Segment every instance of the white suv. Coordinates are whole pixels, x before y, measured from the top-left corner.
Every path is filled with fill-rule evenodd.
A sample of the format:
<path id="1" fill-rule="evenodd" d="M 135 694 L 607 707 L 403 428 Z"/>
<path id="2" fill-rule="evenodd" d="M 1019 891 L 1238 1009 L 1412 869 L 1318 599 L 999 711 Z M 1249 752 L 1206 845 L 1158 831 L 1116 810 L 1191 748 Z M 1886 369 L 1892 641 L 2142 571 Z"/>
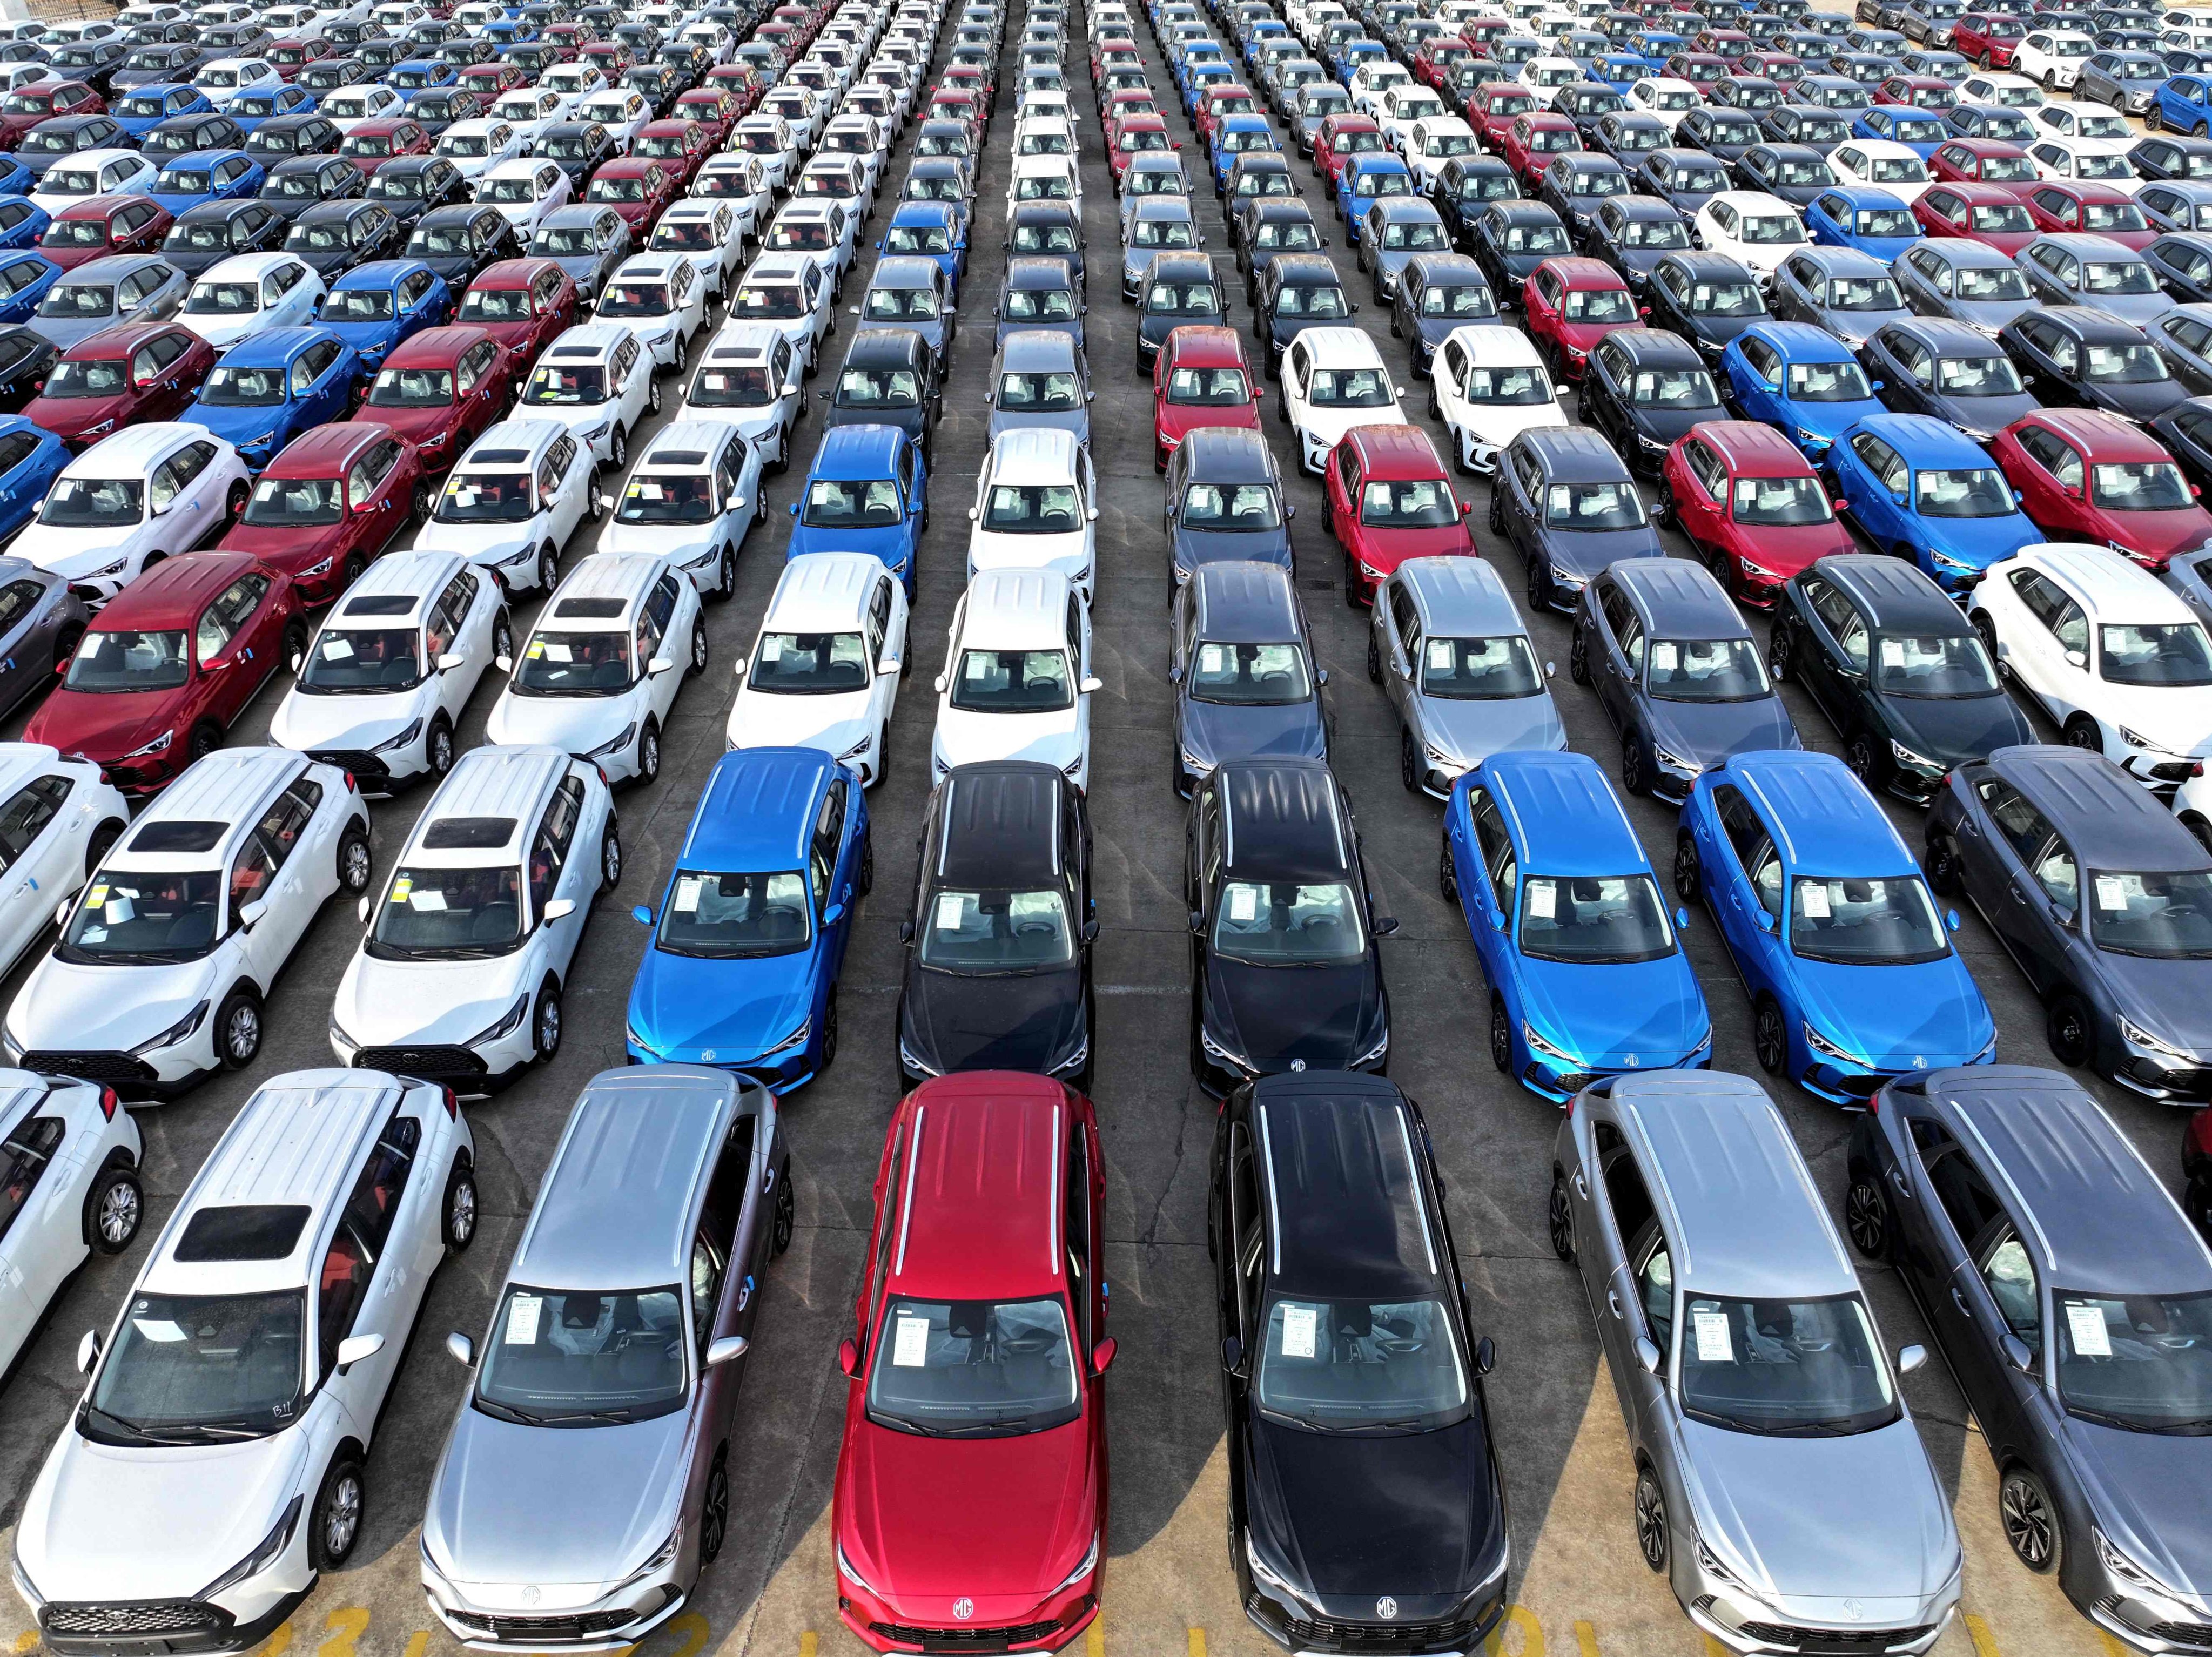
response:
<path id="1" fill-rule="evenodd" d="M 143 1197 L 137 1172 L 143 1150 L 136 1122 L 112 1089 L 96 1083 L 0 1070 L 0 1280 L 11 1284 L 12 1292 L 0 1298 L 0 1375 L 8 1372 L 34 1333 L 52 1299 L 94 1250 L 110 1255 L 122 1253 L 137 1236 L 143 1217 Z"/>
<path id="2" fill-rule="evenodd" d="M 1356 426 L 1405 424 L 1394 385 L 1372 337 L 1361 329 L 1346 326 L 1310 327 L 1297 335 L 1285 354 L 1280 381 L 1283 415 L 1297 436 L 1300 464 L 1307 473 L 1319 475 L 1339 440 Z"/>
<path id="3" fill-rule="evenodd" d="M 1066 579 L 1087 605 L 1093 592 L 1097 486 L 1088 449 L 1064 428 L 1024 427 L 1000 432 L 986 456 L 969 518 L 972 526 L 967 555 L 967 576 L 998 569 L 1050 569 Z"/>
<path id="4" fill-rule="evenodd" d="M 541 353 L 514 408 L 519 417 L 556 423 L 573 432 L 588 449 L 592 460 L 620 470 L 626 464 L 629 440 L 641 420 L 660 407 L 653 355 L 627 325 L 610 323 L 587 323 L 568 329 Z"/>
<path id="5" fill-rule="evenodd" d="M 933 743 L 933 783 L 942 780 L 957 765 L 1014 757 L 1058 765 L 1080 790 L 1087 786 L 1091 694 L 1103 687 L 1091 671 L 1091 626 L 1087 606 L 1063 575 L 1053 570 L 988 570 L 972 580 L 955 610 L 945 668 L 933 683 L 939 701 Z"/>
<path id="6" fill-rule="evenodd" d="M 137 578 L 151 561 L 191 551 L 241 514 L 250 497 L 249 471 L 234 446 L 196 424 L 159 422 L 133 426 L 105 438 L 71 460 L 48 490 L 37 517 L 9 547 L 9 553 L 66 580 L 80 597 L 104 602 Z"/>
<path id="7" fill-rule="evenodd" d="M 735 664 L 740 686 L 726 727 L 729 748 L 800 745 L 822 749 L 853 769 L 866 787 L 879 780 L 884 769 L 884 737 L 906 665 L 908 612 L 903 586 L 877 557 L 866 552 L 802 555 L 787 561 L 771 597 L 753 652 Z"/>
<path id="8" fill-rule="evenodd" d="M 605 510 L 593 454 L 564 424 L 542 419 L 512 419 L 487 428 L 452 470 L 429 519 L 416 534 L 415 550 L 454 552 L 495 571 L 509 588 L 550 590 L 558 583 L 560 551 L 587 514 L 596 521 Z"/>
<path id="9" fill-rule="evenodd" d="M 1453 331 L 1437 351 L 1431 379 L 1431 412 L 1447 423 L 1455 458 L 1462 473 L 1493 476 L 1498 454 L 1522 432 L 1539 428 L 1564 427 L 1569 423 L 1533 341 L 1521 331 L 1491 325 L 1465 325 Z"/>

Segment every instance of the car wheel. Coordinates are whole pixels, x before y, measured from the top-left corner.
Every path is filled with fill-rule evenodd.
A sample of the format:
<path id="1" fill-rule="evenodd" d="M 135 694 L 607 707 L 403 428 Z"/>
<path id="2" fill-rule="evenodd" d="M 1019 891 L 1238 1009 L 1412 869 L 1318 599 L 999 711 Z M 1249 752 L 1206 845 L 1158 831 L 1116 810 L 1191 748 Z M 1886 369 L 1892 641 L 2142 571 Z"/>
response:
<path id="1" fill-rule="evenodd" d="M 1982 642 L 1994 668 L 2001 679 L 2008 676 L 2007 666 L 1998 652 L 1995 626 L 1987 613 L 1977 610 L 1969 615 L 1969 621 Z"/>
<path id="2" fill-rule="evenodd" d="M 2196 812 L 2190 812 L 2180 815 L 2179 820 L 2207 850 L 2212 850 L 2212 822 Z"/>
<path id="3" fill-rule="evenodd" d="M 772 1223 L 772 1254 L 779 1257 L 787 1251 L 795 1234 L 795 1193 L 791 1182 L 789 1167 L 787 1160 L 779 1171 L 779 1184 Z"/>
<path id="4" fill-rule="evenodd" d="M 834 1061 L 838 1044 L 837 1002 L 836 987 L 833 984 L 825 1004 L 817 1070 L 825 1071 Z"/>
<path id="5" fill-rule="evenodd" d="M 538 567 L 538 584 L 541 590 L 549 594 L 558 586 L 560 574 L 558 553 L 551 543 L 548 542 L 541 548 Z"/>
<path id="6" fill-rule="evenodd" d="M 1448 827 L 1441 835 L 1438 865 L 1438 884 L 1441 895 L 1447 903 L 1457 904 L 1460 901 L 1455 867 Z"/>
<path id="7" fill-rule="evenodd" d="M 875 863 L 872 828 L 864 839 L 854 882 L 854 890 L 858 897 L 866 898 L 872 892 L 875 877 Z"/>
<path id="8" fill-rule="evenodd" d="M 2046 1016 L 2046 1041 L 2054 1057 L 2069 1068 L 2081 1068 L 2090 1064 L 2094 1047 L 2094 1029 L 2087 1007 L 2076 996 L 2063 993 L 2051 1003 Z"/>
<path id="9" fill-rule="evenodd" d="M 1985 71 L 1994 69 L 1993 53 L 1985 50 L 1978 56 L 1978 66 Z"/>
<path id="10" fill-rule="evenodd" d="M 415 485 L 410 499 L 410 524 L 418 528 L 428 522 L 434 503 L 433 493 L 428 482 L 419 482 Z"/>
<path id="11" fill-rule="evenodd" d="M 661 762 L 661 749 L 659 731 L 656 721 L 648 716 L 641 727 L 637 750 L 639 781 L 649 785 L 657 780 Z"/>
<path id="12" fill-rule="evenodd" d="M 1771 628 L 1766 659 L 1769 677 L 1778 683 L 1788 683 L 1790 677 L 1792 646 L 1790 632 L 1778 620 Z"/>
<path id="13" fill-rule="evenodd" d="M 349 589 L 358 581 L 367 568 L 368 561 L 363 554 L 356 551 L 348 556 L 342 568 L 341 591 Z"/>
<path id="14" fill-rule="evenodd" d="M 623 867 L 623 854 L 617 826 L 611 816 L 603 839 L 602 850 L 602 891 L 611 891 L 618 884 Z"/>
<path id="15" fill-rule="evenodd" d="M 1787 1072 L 1790 1048 L 1785 1023 L 1780 1006 L 1771 995 L 1761 994 L 1754 1008 L 1754 1049 L 1760 1065 L 1770 1076 L 1782 1077 Z"/>
<path id="16" fill-rule="evenodd" d="M 1420 756 L 1409 730 L 1401 727 L 1401 781 L 1408 792 L 1418 792 L 1421 779 Z"/>
<path id="17" fill-rule="evenodd" d="M 117 819 L 107 819 L 96 828 L 88 841 L 85 859 L 85 872 L 88 881 L 94 875 L 123 832 L 125 824 Z"/>
<path id="18" fill-rule="evenodd" d="M 309 631 L 304 622 L 295 618 L 284 629 L 281 647 L 283 662 L 286 668 L 296 675 L 302 667 L 312 640 Z"/>
<path id="19" fill-rule="evenodd" d="M 1654 519 L 1662 528 L 1679 527 L 1680 517 L 1671 485 L 1662 478 L 1660 483 L 1653 512 Z"/>
<path id="20" fill-rule="evenodd" d="M 1639 1469 L 1634 1496 L 1634 1518 L 1639 1550 L 1648 1567 L 1656 1574 L 1666 1574 L 1668 1565 L 1669 1541 L 1665 1497 L 1652 1471 L 1648 1466 Z"/>
<path id="21" fill-rule="evenodd" d="M 1686 828 L 1678 829 L 1673 867 L 1673 882 L 1679 900 L 1686 903 L 1696 901 L 1699 897 L 1701 881 L 1700 861 L 1693 835 Z"/>
<path id="22" fill-rule="evenodd" d="M 1929 887 L 1936 895 L 1947 897 L 1955 895 L 1960 889 L 1961 883 L 1957 853 L 1947 838 L 1940 834 L 1931 832 L 1925 841 L 1923 860 L 1923 867 Z"/>
<path id="23" fill-rule="evenodd" d="M 224 1069 L 243 1071 L 258 1055 L 263 1035 L 263 1017 L 260 999 L 251 987 L 241 984 L 229 992 L 218 1009 L 215 1030 L 215 1044 L 217 1059 Z"/>
<path id="24" fill-rule="evenodd" d="M 1871 1173 L 1854 1169 L 1846 1193 L 1845 1211 L 1846 1229 L 1855 1247 L 1867 1260 L 1880 1261 L 1887 1256 L 1889 1240 L 1889 1218 L 1883 1193 Z"/>
<path id="25" fill-rule="evenodd" d="M 1881 773 L 1881 755 L 1872 737 L 1863 731 L 1854 736 L 1848 746 L 1846 758 L 1850 769 L 1869 792 L 1878 790 L 1883 781 Z"/>
<path id="26" fill-rule="evenodd" d="M 235 525 L 241 518 L 250 500 L 250 488 L 245 482 L 238 482 L 230 486 L 226 500 L 226 527 Z"/>
<path id="27" fill-rule="evenodd" d="M 1365 651 L 1366 670 L 1370 682 L 1379 685 L 1383 683 L 1383 674 L 1379 651 L 1371 626 L 1368 630 Z"/>
<path id="28" fill-rule="evenodd" d="M 1531 611 L 1539 613 L 1549 611 L 1553 608 L 1552 585 L 1548 568 L 1540 557 L 1530 555 L 1526 568 L 1526 597 Z"/>
<path id="29" fill-rule="evenodd" d="M 1512 1033 L 1510 1018 L 1502 996 L 1493 994 L 1490 1002 L 1489 1051 L 1494 1067 L 1502 1074 L 1510 1073 L 1512 1057 Z"/>
<path id="30" fill-rule="evenodd" d="M 659 382 L 657 379 L 650 381 L 648 390 L 648 413 L 656 415 L 660 412 L 662 403 L 662 395 Z"/>
<path id="31" fill-rule="evenodd" d="M 2201 138 L 2212 135 L 2212 124 L 2209 124 L 2205 121 L 2199 120 L 2191 130 L 2191 136 Z"/>
<path id="32" fill-rule="evenodd" d="M 479 1211 L 478 1194 L 471 1163 L 465 1155 L 457 1159 L 447 1181 L 441 1210 L 443 1238 L 446 1248 L 453 1254 L 466 1252 L 477 1232 Z"/>
<path id="33" fill-rule="evenodd" d="M 2003 1474 L 1999 1494 L 2000 1517 L 2006 1538 L 2021 1564 L 2034 1573 L 2049 1575 L 2057 1570 L 2063 1549 L 2059 1520 L 2046 1488 L 2035 1474 L 2017 1466 Z"/>
<path id="34" fill-rule="evenodd" d="M 1361 604 L 1361 577 L 1353 555 L 1347 546 L 1342 553 L 1343 572 L 1343 591 L 1345 600 L 1348 607 L 1358 609 Z"/>
<path id="35" fill-rule="evenodd" d="M 1572 1211 L 1564 1172 L 1555 1169 L 1547 1204 L 1547 1233 L 1556 1256 L 1564 1262 L 1571 1263 L 1575 1256 L 1575 1243 Z"/>
<path id="36" fill-rule="evenodd" d="M 90 1246 L 102 1254 L 113 1255 L 125 1251 L 137 1234 L 143 1217 L 143 1193 L 135 1168 L 119 1162 L 104 1170 L 94 1181 L 86 1200 L 86 1235 Z"/>
<path id="37" fill-rule="evenodd" d="M 2087 714 L 2076 713 L 2067 720 L 2061 735 L 2061 742 L 2065 745 L 2086 751 L 2101 753 L 2104 746 L 2100 731 L 2095 720 Z"/>
<path id="38" fill-rule="evenodd" d="M 689 336 L 679 336 L 677 341 L 674 359 L 672 366 L 673 373 L 680 378 L 685 372 L 688 367 L 690 340 Z"/>
<path id="39" fill-rule="evenodd" d="M 319 1571 L 330 1571 L 343 1566 L 356 1547 L 366 1508 L 365 1472 L 360 1460 L 342 1453 L 328 1469 L 313 1506 L 308 1541 L 311 1564 Z"/>
<path id="40" fill-rule="evenodd" d="M 540 1059 L 550 1060 L 557 1056 L 562 1036 L 562 997 L 558 983 L 549 976 L 540 991 L 533 1013 L 532 1028 L 534 1050 Z"/>
<path id="41" fill-rule="evenodd" d="M 434 721 L 426 740 L 425 752 L 430 775 L 434 780 L 441 780 L 451 772 L 456 756 L 455 740 L 450 724 L 441 713 Z"/>
<path id="42" fill-rule="evenodd" d="M 2153 104 L 2146 111 L 2142 118 L 2146 130 L 2152 132 L 2157 132 L 2162 130 L 2160 113 L 2156 105 Z"/>
<path id="43" fill-rule="evenodd" d="M 339 842 L 337 853 L 337 874 L 340 887 L 347 895 L 357 897 L 368 891 L 374 871 L 370 838 L 365 826 L 349 826 Z M 450 749 L 450 732 L 447 738 Z"/>
<path id="44" fill-rule="evenodd" d="M 1623 786 L 1632 795 L 1641 796 L 1648 793 L 1650 786 L 1644 745 L 1632 733 L 1623 739 L 1622 768 Z"/>
<path id="45" fill-rule="evenodd" d="M 730 1487 L 725 1448 L 717 1451 L 702 1500 L 700 1540 L 700 1559 L 702 1566 L 714 1561 L 722 1548 L 727 1532 Z"/>
<path id="46" fill-rule="evenodd" d="M 619 472 L 625 467 L 628 457 L 627 434 L 618 419 L 612 424 L 609 437 L 609 464 Z"/>
<path id="47" fill-rule="evenodd" d="M 1571 631 L 1569 657 L 1570 676 L 1572 683 L 1588 687 L 1592 682 L 1589 663 L 1587 638 L 1584 630 L 1577 625 Z"/>

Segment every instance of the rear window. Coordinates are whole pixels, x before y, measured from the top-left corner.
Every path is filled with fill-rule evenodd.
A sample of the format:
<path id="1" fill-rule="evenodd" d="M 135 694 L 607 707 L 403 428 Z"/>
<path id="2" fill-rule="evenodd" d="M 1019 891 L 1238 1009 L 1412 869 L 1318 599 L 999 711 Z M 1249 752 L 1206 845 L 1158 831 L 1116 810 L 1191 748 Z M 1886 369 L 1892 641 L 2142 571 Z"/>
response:
<path id="1" fill-rule="evenodd" d="M 307 1205 L 230 1205 L 204 1209 L 193 1215 L 173 1253 L 179 1263 L 205 1263 L 283 1259 L 291 1255 L 312 1211 Z"/>

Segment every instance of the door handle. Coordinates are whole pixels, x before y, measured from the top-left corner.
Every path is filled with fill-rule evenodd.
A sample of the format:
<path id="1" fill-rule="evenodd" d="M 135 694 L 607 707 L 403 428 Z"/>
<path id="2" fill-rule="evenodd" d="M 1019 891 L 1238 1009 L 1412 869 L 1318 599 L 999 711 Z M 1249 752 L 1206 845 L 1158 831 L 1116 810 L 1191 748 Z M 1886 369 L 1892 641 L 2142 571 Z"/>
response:
<path id="1" fill-rule="evenodd" d="M 1972 1320 L 1972 1314 L 1965 1298 L 1960 1290 L 1954 1285 L 1950 1288 L 1949 1294 L 1952 1301 L 1960 1315 Z"/>
<path id="2" fill-rule="evenodd" d="M 1613 1316 L 1617 1320 L 1621 1320 L 1624 1315 L 1617 1290 L 1608 1290 L 1607 1296 L 1607 1304 Z"/>
<path id="3" fill-rule="evenodd" d="M 1892 1184 L 1902 1193 L 1909 1194 L 1909 1184 L 1901 1168 L 1893 1167 L 1890 1169 L 1888 1176 Z"/>
<path id="4" fill-rule="evenodd" d="M 1588 1201 L 1589 1193 L 1584 1174 L 1578 1169 L 1573 1176 L 1572 1185 L 1577 1195 Z"/>
<path id="5" fill-rule="evenodd" d="M 2008 889 L 2013 901 L 2024 907 L 2027 905 L 2027 900 L 2016 885 L 2008 885 Z"/>

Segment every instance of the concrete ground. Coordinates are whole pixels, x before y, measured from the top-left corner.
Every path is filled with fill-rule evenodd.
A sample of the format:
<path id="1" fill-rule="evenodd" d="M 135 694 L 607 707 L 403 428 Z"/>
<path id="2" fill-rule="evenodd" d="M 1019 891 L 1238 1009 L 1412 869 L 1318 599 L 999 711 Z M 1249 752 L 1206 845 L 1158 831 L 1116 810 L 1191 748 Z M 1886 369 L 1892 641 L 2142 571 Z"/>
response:
<path id="1" fill-rule="evenodd" d="M 1109 1166 L 1107 1262 L 1120 1354 L 1110 1383 L 1114 1498 L 1103 1613 L 1085 1655 L 1270 1652 L 1240 1613 L 1225 1554 L 1221 1395 L 1204 1242 L 1205 1167 L 1215 1109 L 1187 1074 L 1188 950 L 1178 889 L 1183 810 L 1170 787 L 1168 573 L 1150 451 L 1149 379 L 1134 370 L 1134 316 L 1115 296 L 1114 200 L 1087 84 L 1078 88 L 1092 280 L 1088 320 L 1100 516 L 1091 800 L 1100 921 L 1096 1094 Z M 1500 1354 L 1487 1390 L 1513 1520 L 1515 1607 L 1492 1648 L 1520 1657 L 1692 1657 L 1707 1647 L 1635 1551 L 1626 1437 L 1578 1290 L 1543 1235 L 1554 1107 L 1506 1084 L 1487 1061 L 1486 992 L 1459 913 L 1437 893 L 1437 806 L 1401 788 L 1394 721 L 1363 670 L 1366 611 L 1346 609 L 1320 488 L 1296 480 L 1298 573 L 1335 719 L 1334 762 L 1355 803 L 1383 904 L 1403 925 L 1383 947 L 1395 1016 L 1391 1076 L 1423 1103 L 1447 1181 L 1478 1322 Z M 878 895 L 862 908 L 842 978 L 843 1053 L 830 1071 L 787 1103 L 799 1205 L 798 1241 L 770 1274 L 737 1430 L 732 1539 L 688 1612 L 648 1642 L 647 1657 L 809 1657 L 861 1649 L 837 1622 L 827 1521 L 846 1384 L 836 1368 L 871 1218 L 869 1187 L 898 1083 L 892 1048 L 901 908 L 911 890 L 941 637 L 963 585 L 964 512 L 986 449 L 983 405 L 1012 110 L 994 124 L 934 462 L 936 512 L 921 562 L 910 685 L 893 725 L 889 777 L 874 792 Z M 627 987 L 646 940 L 627 910 L 655 898 L 722 737 L 733 685 L 727 665 L 748 648 L 781 567 L 799 468 L 769 489 L 772 515 L 745 550 L 736 601 L 707 610 L 715 665 L 678 703 L 659 782 L 619 800 L 629 865 L 619 890 L 599 901 L 567 992 L 568 1036 L 557 1062 L 472 1112 L 484 1212 L 480 1241 L 434 1283 L 373 1452 L 366 1529 L 356 1552 L 261 1649 L 263 1657 L 425 1657 L 452 1647 L 427 1612 L 417 1578 L 416 1520 L 467 1375 L 441 1350 L 446 1331 L 478 1332 L 570 1104 L 590 1073 L 621 1063 Z M 2013 1559 L 1997 1528 L 1993 1468 L 1942 1363 L 1904 1382 L 1931 1455 L 1954 1497 L 1967 1558 L 1963 1617 L 1936 1648 L 1946 1657 L 2065 1657 L 2118 1648 Z M 141 1110 L 152 1221 L 160 1223 L 251 1088 L 287 1068 L 326 1065 L 330 998 L 360 929 L 344 904 L 318 921 L 272 996 L 260 1062 L 170 1106 Z M 48 1326 L 0 1399 L 0 1526 L 11 1532 L 31 1480 L 80 1393 L 72 1353 L 83 1330 L 108 1323 L 155 1231 L 121 1259 L 94 1260 L 59 1299 Z M 2048 1065 L 2040 1008 L 1987 930 L 1970 913 L 1960 942 L 1998 1018 L 2001 1060 Z M 1716 1014 L 1717 1068 L 1756 1075 L 1749 1013 L 1715 929 L 1699 914 L 1687 940 Z M 1593 697 L 1566 679 L 1567 628 L 1549 616 L 1533 622 L 1574 744 L 1618 772 L 1618 747 Z M 1839 1221 L 1846 1117 L 1805 1095 L 1772 1089 Z M 2098 1084 L 2155 1168 L 2173 1176 L 2181 1116 Z M 1869 1271 L 1867 1288 L 1890 1349 L 1928 1337 L 1904 1290 L 1887 1272 Z M 374 808 L 380 871 L 425 797 L 418 792 Z M 1670 866 L 1673 812 L 1647 800 L 1630 806 L 1656 867 Z M 1196 201 L 1210 250 L 1232 276 L 1221 211 L 1203 184 Z M 35 1626 L 12 1594 L 0 1606 L 0 1642 L 34 1648 Z M 1837 747 L 1826 721 L 1794 690 L 1787 694 L 1809 745 Z M 269 687 L 231 737 L 261 742 L 282 686 Z M 1364 297 L 1360 317 L 1401 371 L 1407 354 Z M 1295 162 L 1318 220 L 1333 224 L 1328 198 Z M 1426 389 L 1404 374 L 1407 416 L 1423 421 Z M 1480 509 L 1471 520 L 1481 554 L 1501 558 Z M 1191 165 L 1202 156 L 1180 112 L 1169 113 Z M 1141 45 L 1170 111 L 1174 101 L 1148 35 Z M 1350 252 L 1331 227 L 1332 250 L 1357 294 Z M 481 742 L 489 685 L 462 737 Z M 1286 465 L 1293 452 L 1272 417 L 1267 431 Z M 799 430 L 802 458 L 820 432 L 814 417 Z M 1249 322 L 1233 280 L 1232 321 Z"/>

